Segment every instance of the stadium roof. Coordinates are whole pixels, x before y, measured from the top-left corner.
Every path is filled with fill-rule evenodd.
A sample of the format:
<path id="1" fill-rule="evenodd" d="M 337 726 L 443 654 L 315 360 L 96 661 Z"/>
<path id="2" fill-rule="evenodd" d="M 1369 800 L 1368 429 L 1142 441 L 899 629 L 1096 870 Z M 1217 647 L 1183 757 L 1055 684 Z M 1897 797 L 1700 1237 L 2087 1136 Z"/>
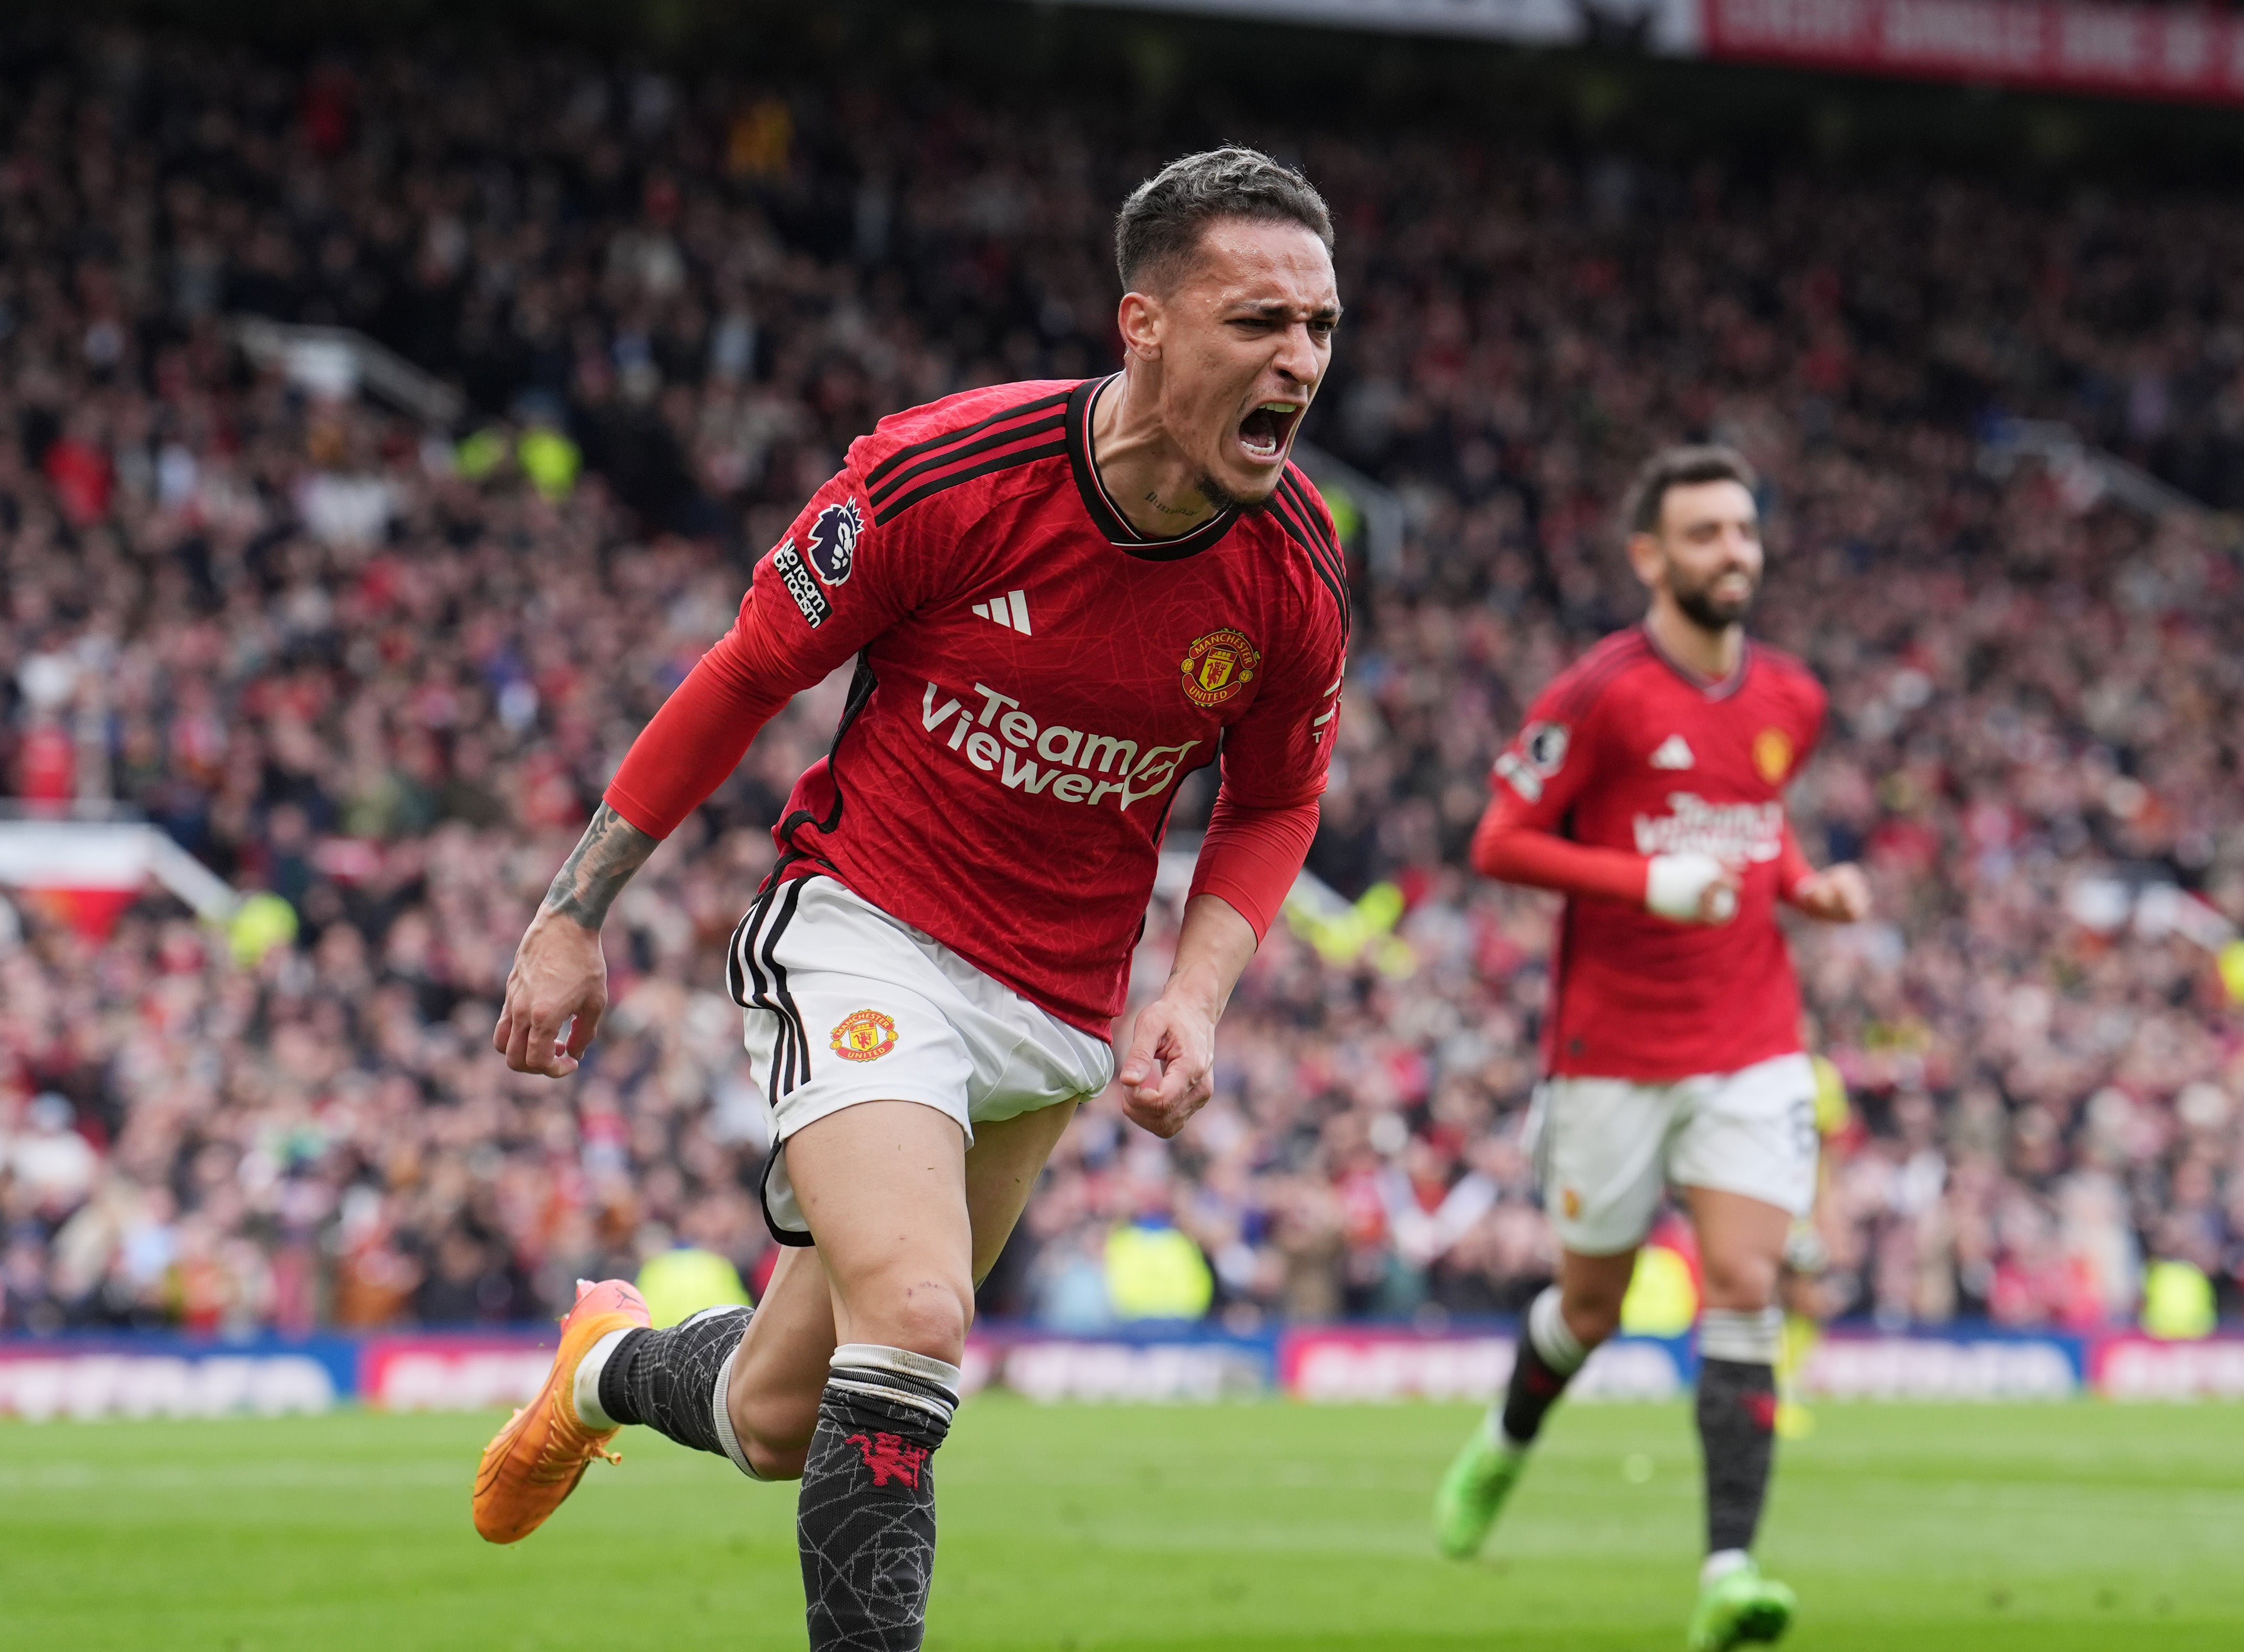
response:
<path id="1" fill-rule="evenodd" d="M 1560 47 L 1610 47 L 1666 56 L 2089 95 L 2244 105 L 2244 23 L 2228 15 L 2161 4 L 2061 3 L 2057 0 L 1057 0 L 1060 3 L 1193 14 Z"/>

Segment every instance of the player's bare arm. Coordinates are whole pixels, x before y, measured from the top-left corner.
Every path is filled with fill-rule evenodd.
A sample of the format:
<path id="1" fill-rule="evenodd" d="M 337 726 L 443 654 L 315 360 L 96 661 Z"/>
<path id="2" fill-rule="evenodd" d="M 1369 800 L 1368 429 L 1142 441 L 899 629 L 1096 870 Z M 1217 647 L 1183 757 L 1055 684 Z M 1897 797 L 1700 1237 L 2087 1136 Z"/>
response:
<path id="1" fill-rule="evenodd" d="M 1211 1096 L 1215 1026 L 1256 946 L 1254 928 L 1227 901 L 1203 894 L 1188 902 L 1171 975 L 1159 997 L 1143 1009 L 1136 1019 L 1132 1043 L 1116 1076 L 1124 1087 L 1124 1111 L 1132 1121 L 1162 1139 L 1174 1137 Z"/>
<path id="2" fill-rule="evenodd" d="M 606 972 L 599 932 L 608 911 L 628 881 L 652 854 L 659 841 L 631 824 L 604 801 L 555 878 L 519 945 L 511 968 L 492 1042 L 513 1070 L 562 1078 L 575 1071 L 591 1040 L 606 1003 Z"/>

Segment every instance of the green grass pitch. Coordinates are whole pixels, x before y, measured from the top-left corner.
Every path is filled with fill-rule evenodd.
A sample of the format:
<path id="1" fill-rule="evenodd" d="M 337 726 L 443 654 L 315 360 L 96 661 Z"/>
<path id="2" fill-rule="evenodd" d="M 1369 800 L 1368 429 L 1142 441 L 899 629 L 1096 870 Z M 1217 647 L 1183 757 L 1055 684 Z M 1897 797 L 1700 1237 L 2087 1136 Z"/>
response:
<path id="1" fill-rule="evenodd" d="M 1274 1403 L 1202 1408 L 1037 1406 L 997 1396 L 968 1405 L 938 1463 L 943 1530 L 929 1648 L 1315 1652 L 1523 1649 L 1674 1651 L 1692 1596 L 1700 1523 L 1696 1447 L 1684 1406 L 1577 1406 L 1561 1412 L 1484 1562 L 1452 1566 L 1432 1554 L 1425 1527 L 1430 1487 L 1473 1412 L 1455 1406 L 1330 1408 Z M 790 1487 L 749 1486 L 724 1464 L 629 1430 L 620 1469 L 600 1466 L 550 1525 L 521 1546 L 492 1549 L 471 1534 L 466 1490 L 490 1417 L 344 1414 L 269 1422 L 0 1425 L 0 1644 L 51 1652 L 238 1652 L 553 1649 L 799 1649 L 804 1646 Z M 1798 1652 L 2244 1647 L 2244 1408 L 2131 1408 L 2083 1403 L 2041 1407 L 1822 1406 L 1814 1437 L 1784 1449 L 1761 1556 L 1801 1594 Z"/>

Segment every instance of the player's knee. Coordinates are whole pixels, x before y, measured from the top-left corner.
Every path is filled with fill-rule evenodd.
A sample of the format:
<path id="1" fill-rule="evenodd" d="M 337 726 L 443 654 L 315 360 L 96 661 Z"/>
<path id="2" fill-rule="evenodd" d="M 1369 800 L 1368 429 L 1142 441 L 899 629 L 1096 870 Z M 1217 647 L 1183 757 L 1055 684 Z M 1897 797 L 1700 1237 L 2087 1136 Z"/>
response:
<path id="1" fill-rule="evenodd" d="M 727 1399 L 730 1418 L 743 1451 L 758 1477 L 767 1479 L 800 1479 L 818 1418 L 819 1395 L 815 1388 L 807 1395 L 742 1392 L 737 1385 Z"/>
<path id="2" fill-rule="evenodd" d="M 1568 1329 L 1585 1350 L 1594 1348 L 1617 1335 L 1620 1320 L 1620 1298 L 1601 1296 L 1563 1297 L 1561 1310 Z"/>
<path id="3" fill-rule="evenodd" d="M 808 1455 L 808 1441 L 790 1445 L 774 1445 L 757 1439 L 745 1443 L 743 1449 L 757 1478 L 768 1481 L 800 1480 L 803 1475 Z"/>
<path id="4" fill-rule="evenodd" d="M 1776 1258 L 1754 1256 L 1707 1256 L 1703 1262 L 1706 1305 L 1717 1309 L 1750 1312 L 1763 1310 L 1775 1300 L 1779 1269 Z"/>
<path id="5" fill-rule="evenodd" d="M 972 1288 L 964 1281 L 933 1280 L 919 1272 L 869 1293 L 872 1301 L 849 1303 L 852 1340 L 881 1344 L 956 1364 L 963 1358 L 966 1333 L 973 1319 Z"/>

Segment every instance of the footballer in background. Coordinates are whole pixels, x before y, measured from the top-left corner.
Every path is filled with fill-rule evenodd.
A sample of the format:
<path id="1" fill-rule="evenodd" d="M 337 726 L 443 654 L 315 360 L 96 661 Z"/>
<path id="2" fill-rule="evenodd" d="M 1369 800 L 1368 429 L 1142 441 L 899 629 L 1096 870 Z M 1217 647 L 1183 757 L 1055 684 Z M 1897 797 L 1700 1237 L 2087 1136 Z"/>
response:
<path id="1" fill-rule="evenodd" d="M 1548 687 L 1495 767 L 1494 799 L 1472 844 L 1475 868 L 1485 876 L 1565 894 L 1544 1030 L 1544 1073 L 1529 1124 L 1540 1185 L 1562 1251 L 1558 1279 L 1531 1304 L 1508 1391 L 1452 1464 L 1436 1497 L 1436 1540 L 1459 1559 L 1480 1550 L 1549 1411 L 1593 1349 L 1615 1333 L 1636 1256 L 1671 1186 L 1694 1224 L 1705 1274 L 1697 1404 L 1707 1483 L 1707 1554 L 1686 1642 L 1693 1652 L 1781 1637 L 1795 1609 L 1791 1590 L 1761 1574 L 1751 1555 L 1772 1464 L 1783 1317 L 1776 1297 L 1788 1236 L 1815 1199 L 1818 1152 L 1815 1073 L 1801 1043 L 1801 1000 L 1777 916 L 1781 903 L 1822 921 L 1852 923 L 1869 912 L 1869 884 L 1858 867 L 1812 868 L 1788 822 L 1782 796 L 1819 737 L 1827 697 L 1801 662 L 1747 638 L 1742 626 L 1764 570 L 1754 475 L 1742 457 L 1720 447 L 1680 447 L 1659 453 L 1639 473 L 1625 507 L 1628 559 L 1651 596 L 1644 623 L 1605 639 Z"/>
<path id="2" fill-rule="evenodd" d="M 1781 1439 L 1800 1439 L 1813 1432 L 1814 1417 L 1800 1393 L 1805 1370 L 1822 1338 L 1823 1326 L 1836 1311 L 1830 1249 L 1824 1236 L 1824 1219 L 1831 1189 L 1828 1160 L 1819 1153 L 1816 1190 L 1810 1213 L 1795 1223 L 1786 1244 L 1780 1290 L 1785 1317 L 1781 1351 L 1776 1369 L 1779 1398 L 1775 1431 Z M 1815 1081 L 1814 1117 L 1820 1145 L 1830 1143 L 1847 1133 L 1855 1120 L 1842 1074 L 1828 1056 L 1819 1053 L 1810 1056 Z"/>

